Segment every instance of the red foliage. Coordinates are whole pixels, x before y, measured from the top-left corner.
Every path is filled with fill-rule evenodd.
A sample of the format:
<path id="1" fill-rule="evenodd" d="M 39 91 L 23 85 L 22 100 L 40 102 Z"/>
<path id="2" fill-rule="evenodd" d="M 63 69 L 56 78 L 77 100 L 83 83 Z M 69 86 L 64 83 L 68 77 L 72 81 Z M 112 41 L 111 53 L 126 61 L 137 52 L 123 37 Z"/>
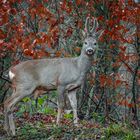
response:
<path id="1" fill-rule="evenodd" d="M 135 106 L 134 105 L 133 103 L 129 103 L 129 101 L 125 99 L 124 99 L 120 101 L 119 100 L 119 105 L 129 107 L 127 108 L 131 108 Z"/>
<path id="2" fill-rule="evenodd" d="M 19 0 L 11 0 L 7 1 L 0 1 L 0 38 L 0 57 L 5 57 L 7 52 L 16 53 L 17 49 L 20 49 L 23 55 L 32 57 L 33 58 L 41 58 L 44 56 L 50 56 L 49 52 L 44 49 L 46 47 L 52 49 L 56 48 L 59 41 L 59 37 L 62 36 L 65 40 L 72 36 L 74 30 L 78 28 L 79 29 L 84 29 L 84 21 L 81 19 L 86 19 L 87 16 L 94 18 L 96 14 L 98 20 L 100 25 L 104 28 L 104 32 L 100 40 L 103 43 L 109 44 L 108 47 L 111 50 L 118 50 L 117 58 L 116 56 L 115 61 L 111 64 L 112 68 L 116 68 L 120 67 L 122 60 L 126 62 L 130 61 L 133 62 L 138 60 L 138 56 L 134 55 L 125 55 L 127 47 L 121 44 L 128 43 L 134 43 L 133 34 L 126 37 L 125 36 L 129 31 L 123 23 L 129 22 L 135 24 L 136 26 L 140 24 L 140 19 L 138 15 L 140 15 L 140 5 L 135 3 L 131 0 L 126 4 L 124 0 L 120 0 L 112 2 L 110 1 L 104 1 L 104 5 L 101 0 L 92 1 L 94 0 L 85 1 L 81 0 L 71 1 L 63 0 L 57 3 L 57 5 L 51 3 L 47 0 L 40 2 L 36 0 L 34 1 L 25 1 L 28 6 L 23 7 L 23 1 Z M 119 78 L 114 81 L 112 76 L 109 77 L 102 73 L 99 77 L 101 87 L 107 86 L 116 88 L 120 86 L 122 82 L 120 78 Z M 60 26 L 67 23 L 64 22 L 70 17 L 73 21 L 74 25 L 70 24 L 64 29 Z M 61 56 L 62 52 L 58 49 L 55 53 L 56 58 L 57 57 Z M 124 64 L 128 71 L 133 72 L 132 68 L 128 64 Z M 74 49 L 78 54 L 80 51 L 80 47 L 75 47 Z M 63 51 L 64 56 L 69 56 L 68 52 Z M 115 56 L 110 56 L 106 59 L 111 60 Z M 120 46 L 113 43 L 111 42 L 119 42 Z M 90 80 L 90 83 L 93 84 L 95 80 Z M 42 49 L 35 49 L 39 47 Z M 140 83 L 139 80 L 138 78 L 138 83 Z M 14 5 L 17 4 L 17 7 Z"/>

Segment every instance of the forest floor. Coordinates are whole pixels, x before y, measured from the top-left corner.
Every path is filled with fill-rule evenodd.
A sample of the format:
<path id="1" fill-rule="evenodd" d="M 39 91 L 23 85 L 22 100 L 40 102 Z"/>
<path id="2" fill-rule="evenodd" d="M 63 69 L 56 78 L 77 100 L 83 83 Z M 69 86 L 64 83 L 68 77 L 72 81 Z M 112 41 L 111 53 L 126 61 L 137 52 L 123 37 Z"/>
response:
<path id="1" fill-rule="evenodd" d="M 99 123 L 87 120 L 80 120 L 80 126 L 75 128 L 72 124 L 72 120 L 70 119 L 64 119 L 61 127 L 58 127 L 55 122 L 56 118 L 54 115 L 46 115 L 39 113 L 37 113 L 31 116 L 27 113 L 26 113 L 21 117 L 15 117 L 16 127 L 16 136 L 12 137 L 8 137 L 4 129 L 3 128 L 4 121 L 4 117 L 2 112 L 0 112 L 0 140 L 140 140 L 140 131 L 137 129 L 135 129 L 128 125 L 120 123 Z"/>

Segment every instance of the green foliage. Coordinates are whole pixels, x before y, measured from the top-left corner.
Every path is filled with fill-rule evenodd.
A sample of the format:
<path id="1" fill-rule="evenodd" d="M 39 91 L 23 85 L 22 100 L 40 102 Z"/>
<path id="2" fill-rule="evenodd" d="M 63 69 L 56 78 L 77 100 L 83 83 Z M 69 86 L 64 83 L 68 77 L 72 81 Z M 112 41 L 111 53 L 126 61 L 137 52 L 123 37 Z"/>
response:
<path id="1" fill-rule="evenodd" d="M 25 111 L 26 111 L 25 106 L 21 106 L 19 110 L 18 109 L 18 113 L 17 111 L 16 114 L 17 117 L 21 117 Z"/>
<path id="2" fill-rule="evenodd" d="M 39 128 L 31 124 L 25 124 L 24 127 L 22 127 L 18 133 L 18 136 L 17 136 L 19 140 L 28 139 L 33 139 L 40 140 L 42 138 L 47 138 L 48 137 L 48 133 L 47 130 L 43 129 L 43 126 L 39 127 Z M 41 131 L 40 129 L 41 127 Z"/>
<path id="3" fill-rule="evenodd" d="M 109 137 L 114 134 L 116 135 L 121 134 L 122 134 L 122 126 L 117 124 L 113 124 L 111 125 L 107 128 L 106 128 L 105 132 L 107 137 Z"/>
<path id="4" fill-rule="evenodd" d="M 48 115 L 56 115 L 57 113 L 58 112 L 54 111 L 55 110 L 49 107 L 45 107 L 43 108 L 38 110 L 39 113 L 42 113 Z"/>
<path id="5" fill-rule="evenodd" d="M 3 129 L 3 124 L 1 124 L 1 120 L 2 122 L 3 118 L 4 117 L 0 118 L 0 138 L 3 140 L 34 140 L 32 139 L 39 140 L 54 140 L 52 139 L 59 140 L 67 140 L 71 139 L 84 140 L 139 140 L 140 138 L 140 131 L 132 129 L 129 125 L 123 124 L 117 124 L 115 123 L 110 125 L 106 127 L 103 126 L 105 125 L 95 124 L 95 123 L 91 126 L 90 127 L 91 122 L 87 121 L 80 121 L 81 127 L 75 127 L 72 125 L 65 125 L 65 123 L 60 127 L 53 123 L 46 123 L 41 119 L 44 118 L 44 114 L 43 116 L 39 116 L 39 119 L 32 122 L 33 118 L 31 118 L 28 122 L 23 120 L 19 123 L 18 121 L 17 125 L 16 136 L 14 137 L 8 137 Z M 50 117 L 46 115 L 46 119 Z"/>
<path id="6" fill-rule="evenodd" d="M 104 129 L 104 132 L 105 136 L 101 139 L 104 140 L 110 140 L 114 138 L 114 139 L 125 140 L 137 140 L 136 136 L 133 130 L 128 127 L 125 126 L 121 124 L 111 124 L 111 125 Z"/>
<path id="7" fill-rule="evenodd" d="M 128 132 L 124 138 L 124 140 L 136 140 L 136 137 L 133 132 L 130 132 L 129 134 Z"/>
<path id="8" fill-rule="evenodd" d="M 30 98 L 31 97 L 26 97 L 21 101 L 24 103 L 19 103 L 19 109 L 16 113 L 16 114 L 18 117 L 23 116 L 24 112 L 28 112 L 31 116 L 32 115 L 38 112 L 38 113 L 42 113 L 48 115 L 56 115 L 56 112 L 53 108 L 46 105 L 46 100 L 47 102 L 48 97 L 46 94 L 45 96 L 39 97 L 37 101 L 37 107 L 36 105 L 36 101 Z M 55 98 L 56 95 L 55 92 L 53 92 L 50 98 Z"/>
<path id="9" fill-rule="evenodd" d="M 31 102 L 31 99 L 29 97 L 25 97 L 23 100 L 24 104 L 26 102 Z"/>
<path id="10" fill-rule="evenodd" d="M 40 98 L 38 99 L 38 103 L 41 107 L 45 101 L 44 98 Z"/>
<path id="11" fill-rule="evenodd" d="M 92 116 L 95 122 L 97 122 L 104 123 L 105 121 L 105 116 L 101 114 L 94 112 L 93 111 Z"/>
<path id="12" fill-rule="evenodd" d="M 64 118 L 68 119 L 72 119 L 73 118 L 73 114 L 64 114 Z"/>

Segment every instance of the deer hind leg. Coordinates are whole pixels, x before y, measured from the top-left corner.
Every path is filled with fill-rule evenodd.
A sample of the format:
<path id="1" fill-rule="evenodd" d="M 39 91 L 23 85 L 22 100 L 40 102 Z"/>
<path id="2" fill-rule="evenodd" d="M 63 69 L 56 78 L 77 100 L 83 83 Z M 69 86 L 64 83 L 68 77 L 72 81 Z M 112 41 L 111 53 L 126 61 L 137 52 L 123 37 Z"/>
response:
<path id="1" fill-rule="evenodd" d="M 9 130 L 9 125 L 8 112 L 4 111 L 5 117 L 4 128 L 6 131 L 8 135 L 10 135 Z"/>
<path id="2" fill-rule="evenodd" d="M 14 91 L 12 95 L 7 98 L 4 102 L 4 111 L 5 119 L 4 128 L 7 132 L 9 136 L 10 134 L 10 125 L 12 124 L 9 124 L 9 119 L 14 117 L 12 116 L 14 115 L 10 114 L 11 112 L 9 107 L 8 107 L 11 100 L 15 98 L 16 92 Z M 14 125 L 13 124 L 13 126 L 14 126 Z"/>
<path id="3" fill-rule="evenodd" d="M 77 109 L 77 101 L 76 94 L 76 90 L 68 92 L 68 96 L 71 106 L 73 110 L 74 118 L 73 116 L 74 121 L 74 125 L 77 126 L 78 126 L 78 122 Z"/>
<path id="4" fill-rule="evenodd" d="M 13 93 L 10 97 L 5 100 L 4 104 L 5 120 L 5 129 L 9 135 L 12 133 L 12 135 L 15 135 L 15 124 L 13 118 L 13 111 L 14 107 L 20 100 L 29 95 L 33 92 L 35 88 L 31 87 L 33 88 L 28 89 L 30 88 L 26 89 L 22 88 L 16 90 L 16 92 L 13 92 Z"/>

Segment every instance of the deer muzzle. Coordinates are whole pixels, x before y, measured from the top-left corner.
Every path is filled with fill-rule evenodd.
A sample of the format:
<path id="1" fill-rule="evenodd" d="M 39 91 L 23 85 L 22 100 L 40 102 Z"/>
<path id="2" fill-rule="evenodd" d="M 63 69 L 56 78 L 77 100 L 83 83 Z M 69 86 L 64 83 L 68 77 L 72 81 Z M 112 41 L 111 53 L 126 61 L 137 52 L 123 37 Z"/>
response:
<path id="1" fill-rule="evenodd" d="M 95 52 L 96 51 L 92 48 L 87 48 L 86 50 L 86 54 L 89 55 L 93 55 Z"/>

